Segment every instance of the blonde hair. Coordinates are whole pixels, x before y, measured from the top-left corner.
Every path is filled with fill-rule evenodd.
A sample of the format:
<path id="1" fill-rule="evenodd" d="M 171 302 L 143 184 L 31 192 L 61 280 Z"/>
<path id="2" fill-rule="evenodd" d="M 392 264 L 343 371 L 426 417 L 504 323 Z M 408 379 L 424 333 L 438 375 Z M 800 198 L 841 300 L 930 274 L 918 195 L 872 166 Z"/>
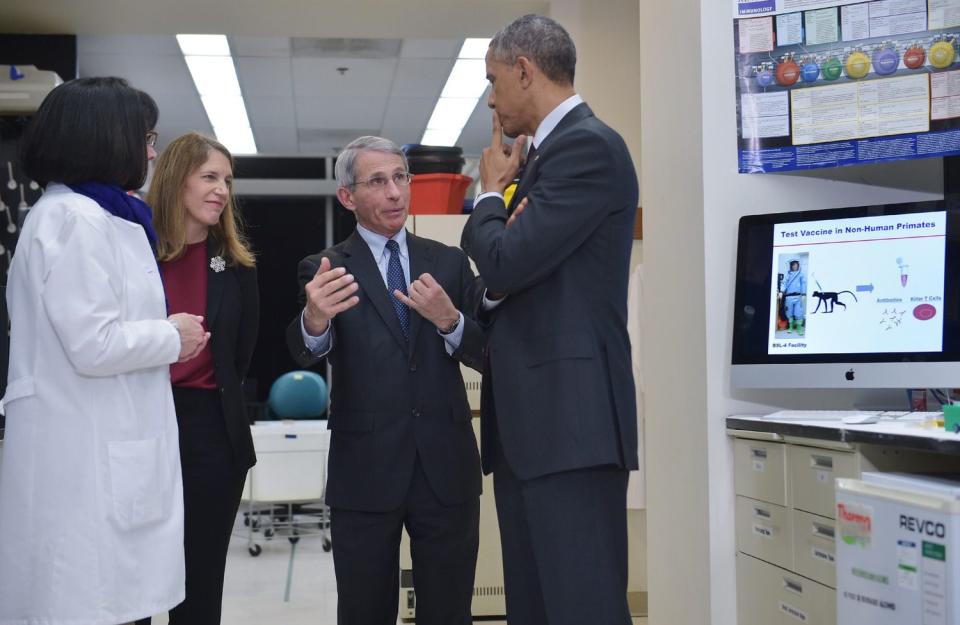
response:
<path id="1" fill-rule="evenodd" d="M 188 177 L 207 161 L 212 151 L 216 150 L 227 158 L 233 171 L 234 161 L 228 150 L 214 139 L 192 132 L 174 139 L 166 148 L 157 160 L 147 199 L 153 211 L 153 223 L 158 235 L 157 253 L 159 261 L 175 260 L 185 253 L 187 245 L 185 219 L 187 210 L 183 200 L 183 192 Z M 237 264 L 248 267 L 255 266 L 255 258 L 242 231 L 242 219 L 236 208 L 232 187 L 218 223 L 209 229 L 217 244 L 217 253 Z"/>

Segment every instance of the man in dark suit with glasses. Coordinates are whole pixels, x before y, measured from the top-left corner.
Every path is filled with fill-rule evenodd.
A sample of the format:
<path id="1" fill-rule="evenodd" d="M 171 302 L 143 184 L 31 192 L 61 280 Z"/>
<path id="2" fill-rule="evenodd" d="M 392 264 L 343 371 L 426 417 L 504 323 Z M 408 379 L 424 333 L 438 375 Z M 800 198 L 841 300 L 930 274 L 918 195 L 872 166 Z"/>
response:
<path id="1" fill-rule="evenodd" d="M 299 271 L 303 312 L 289 325 L 286 342 L 298 364 L 307 368 L 326 357 L 332 366 L 327 502 L 332 511 L 331 526 L 337 587 L 339 625 L 383 625 L 397 622 L 399 588 L 399 543 L 403 526 L 410 536 L 418 624 L 457 625 L 471 623 L 471 605 L 479 536 L 479 498 L 481 486 L 478 451 L 459 363 L 480 368 L 483 343 L 481 330 L 466 311 L 475 307 L 480 287 L 463 252 L 405 231 L 410 195 L 410 177 L 405 156 L 393 142 L 379 137 L 362 137 L 350 143 L 337 158 L 338 200 L 357 217 L 357 228 L 345 241 L 300 262 Z"/>

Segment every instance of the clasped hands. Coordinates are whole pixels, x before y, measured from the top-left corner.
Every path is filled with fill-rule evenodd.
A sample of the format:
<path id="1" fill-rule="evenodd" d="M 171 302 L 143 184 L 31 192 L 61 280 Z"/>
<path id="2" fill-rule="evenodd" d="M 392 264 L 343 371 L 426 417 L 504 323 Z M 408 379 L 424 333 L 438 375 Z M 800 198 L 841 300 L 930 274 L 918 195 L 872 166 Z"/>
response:
<path id="1" fill-rule="evenodd" d="M 359 298 L 356 294 L 358 286 L 353 275 L 348 273 L 344 267 L 331 268 L 330 260 L 324 256 L 313 278 L 305 285 L 306 303 L 303 317 L 305 329 L 310 336 L 319 336 L 326 331 L 330 321 L 338 314 L 351 308 L 359 303 Z M 442 287 L 429 273 L 424 273 L 410 284 L 407 296 L 398 290 L 394 290 L 393 295 L 403 303 L 442 330 L 449 328 L 459 317 L 459 313 Z"/>
<path id="2" fill-rule="evenodd" d="M 197 356 L 204 348 L 212 335 L 203 328 L 203 317 L 187 313 L 177 313 L 169 316 L 168 320 L 177 327 L 180 337 L 180 351 L 177 363 L 185 362 Z"/>

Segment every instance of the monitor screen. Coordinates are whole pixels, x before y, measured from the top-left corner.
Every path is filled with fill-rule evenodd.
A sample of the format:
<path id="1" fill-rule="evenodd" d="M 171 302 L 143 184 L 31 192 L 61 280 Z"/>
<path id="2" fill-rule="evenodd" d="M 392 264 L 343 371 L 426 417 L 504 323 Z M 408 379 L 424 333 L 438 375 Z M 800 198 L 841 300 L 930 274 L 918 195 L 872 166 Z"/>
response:
<path id="1" fill-rule="evenodd" d="M 734 385 L 744 387 L 787 388 L 866 387 L 960 387 L 960 262 L 958 258 L 960 211 L 939 201 L 746 216 L 740 220 L 732 357 Z"/>

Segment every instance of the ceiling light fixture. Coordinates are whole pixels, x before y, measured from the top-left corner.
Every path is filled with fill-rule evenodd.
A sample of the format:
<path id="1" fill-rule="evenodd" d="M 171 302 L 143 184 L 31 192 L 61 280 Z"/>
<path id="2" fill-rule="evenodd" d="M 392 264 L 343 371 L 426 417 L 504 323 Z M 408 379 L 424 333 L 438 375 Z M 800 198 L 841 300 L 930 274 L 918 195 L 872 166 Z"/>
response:
<path id="1" fill-rule="evenodd" d="M 234 61 L 225 35 L 187 35 L 181 34 L 176 36 L 179 45 L 217 139 L 234 154 L 255 154 L 257 149 L 238 80 Z"/>
<path id="2" fill-rule="evenodd" d="M 431 116 L 421 140 L 421 145 L 454 146 L 487 86 L 484 57 L 490 42 L 490 38 L 468 38 L 464 42 Z"/>

